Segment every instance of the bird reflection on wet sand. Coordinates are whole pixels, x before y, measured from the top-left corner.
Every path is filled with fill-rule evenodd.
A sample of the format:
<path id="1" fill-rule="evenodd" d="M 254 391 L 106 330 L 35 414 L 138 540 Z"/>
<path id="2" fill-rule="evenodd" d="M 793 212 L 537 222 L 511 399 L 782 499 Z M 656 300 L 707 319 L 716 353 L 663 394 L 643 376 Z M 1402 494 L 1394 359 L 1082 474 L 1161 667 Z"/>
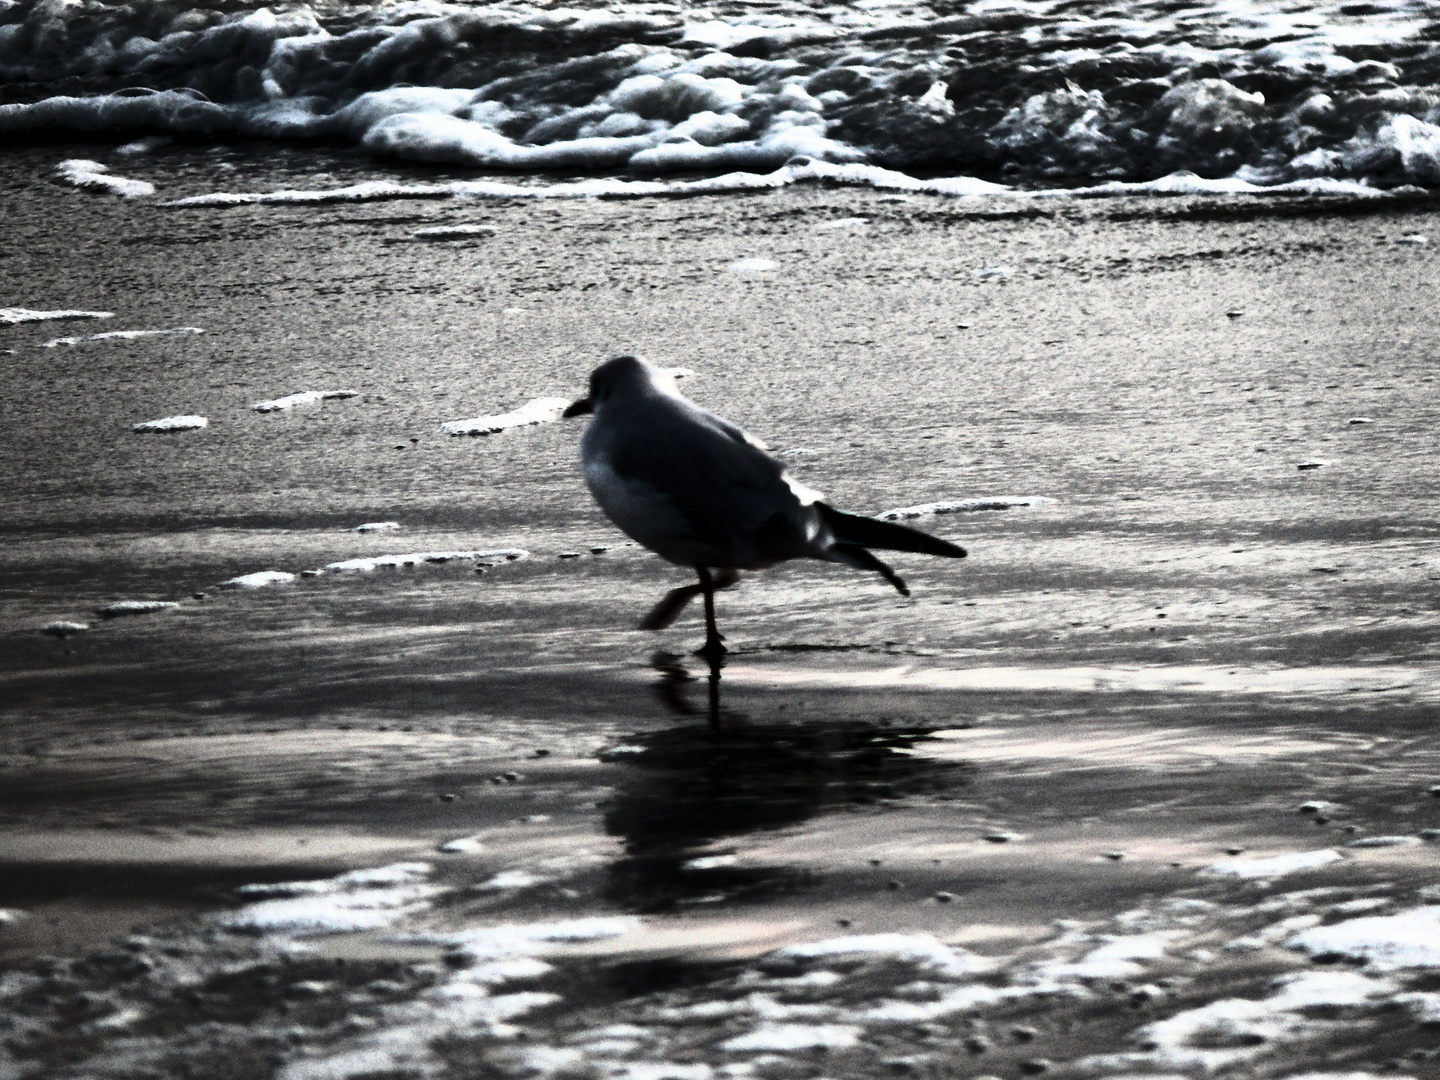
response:
<path id="1" fill-rule="evenodd" d="M 606 832 L 623 838 L 625 855 L 611 867 L 611 897 L 637 910 L 650 911 L 709 900 L 752 899 L 805 884 L 806 873 L 794 867 L 739 865 L 713 846 L 719 841 L 795 825 L 820 815 L 949 790 L 966 783 L 969 771 L 965 764 L 909 754 L 910 749 L 930 738 L 936 726 L 892 725 L 889 720 L 775 721 L 720 709 L 718 664 L 710 659 L 708 708 L 701 708 L 687 698 L 686 688 L 698 679 L 677 654 L 657 652 L 652 659 L 656 694 L 685 724 L 628 736 L 624 752 L 607 759 L 624 766 L 603 820 Z"/>

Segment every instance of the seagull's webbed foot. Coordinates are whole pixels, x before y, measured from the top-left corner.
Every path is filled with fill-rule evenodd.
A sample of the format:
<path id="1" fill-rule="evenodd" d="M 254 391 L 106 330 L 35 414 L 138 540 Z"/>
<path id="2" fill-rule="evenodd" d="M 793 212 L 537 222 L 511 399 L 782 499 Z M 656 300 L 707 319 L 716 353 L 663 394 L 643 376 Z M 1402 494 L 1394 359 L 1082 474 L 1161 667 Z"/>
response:
<path id="1" fill-rule="evenodd" d="M 692 654 L 704 659 L 713 666 L 719 665 L 724 656 L 728 654 L 728 650 L 724 643 L 725 637 L 717 632 L 713 636 L 707 633 L 705 643 Z"/>

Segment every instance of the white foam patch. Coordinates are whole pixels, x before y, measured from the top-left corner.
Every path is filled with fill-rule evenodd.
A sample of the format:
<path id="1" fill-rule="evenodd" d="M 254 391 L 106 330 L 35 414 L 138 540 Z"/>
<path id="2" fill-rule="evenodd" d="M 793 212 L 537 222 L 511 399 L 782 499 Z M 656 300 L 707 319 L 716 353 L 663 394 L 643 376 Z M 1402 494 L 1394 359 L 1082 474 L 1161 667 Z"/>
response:
<path id="1" fill-rule="evenodd" d="M 43 348 L 67 347 L 89 342 L 120 341 L 130 341 L 147 338 L 170 336 L 197 335 L 205 332 L 202 328 L 192 327 L 167 328 L 166 329 L 113 331 L 89 335 L 63 337 L 52 339 L 41 344 Z"/>
<path id="2" fill-rule="evenodd" d="M 884 1001 L 862 1013 L 861 1018 L 874 1023 L 897 1024 L 917 1024 L 1030 998 L 1081 993 L 1075 985 L 1046 980 L 1034 980 L 1012 985 L 996 986 L 981 984 L 957 987 L 947 991 L 936 1000 L 919 1002 L 896 1000 Z"/>
<path id="3" fill-rule="evenodd" d="M 68 309 L 46 310 L 19 308 L 0 308 L 0 324 L 9 325 L 32 322 L 76 320 L 81 319 L 108 319 L 114 316 L 113 312 Z"/>
<path id="4" fill-rule="evenodd" d="M 47 635 L 62 638 L 85 632 L 90 629 L 89 624 L 66 620 L 55 620 L 42 626 L 40 632 Z"/>
<path id="5" fill-rule="evenodd" d="M 404 199 L 485 198 L 500 199 L 681 198 L 773 190 L 796 184 L 817 182 L 954 198 L 1003 197 L 1024 199 L 1087 196 L 1230 194 L 1270 195 L 1275 194 L 1341 195 L 1382 199 L 1391 194 L 1358 182 L 1321 179 L 1274 185 L 1253 184 L 1238 180 L 1212 181 L 1181 173 L 1145 183 L 1114 182 L 1092 187 L 1028 191 L 963 176 L 922 180 L 894 170 L 866 164 L 805 160 L 762 173 L 738 171 L 696 181 L 649 181 L 608 178 L 526 185 L 492 181 L 454 181 L 445 183 L 407 184 L 391 181 L 371 181 L 330 189 L 286 189 L 269 192 L 217 192 L 174 200 L 163 205 L 169 207 L 220 207 L 261 204 L 316 204 Z M 646 161 L 653 165 L 702 171 L 743 162 L 726 162 L 720 154 L 681 163 L 678 152 L 659 147 Z M 1014 271 L 1007 267 L 985 267 L 974 272 L 980 277 L 1007 277 Z"/>
<path id="6" fill-rule="evenodd" d="M 1279 981 L 1277 991 L 1267 1001 L 1276 1009 L 1295 1010 L 1325 1006 L 1348 1006 L 1361 1005 L 1376 998 L 1393 994 L 1398 987 L 1391 981 L 1371 978 L 1356 972 L 1342 971 L 1313 971 L 1285 977 Z"/>
<path id="7" fill-rule="evenodd" d="M 440 428 L 443 433 L 454 436 L 484 436 L 497 433 L 511 428 L 549 423 L 559 420 L 562 414 L 573 402 L 569 399 L 554 397 L 543 397 L 532 400 L 518 409 L 506 413 L 444 423 Z"/>
<path id="8" fill-rule="evenodd" d="M 312 390 L 292 394 L 285 397 L 257 402 L 251 405 L 252 412 L 267 413 L 290 410 L 298 406 L 315 404 L 328 400 L 348 399 L 359 396 L 357 391 L 347 390 Z"/>
<path id="9" fill-rule="evenodd" d="M 1040 496 L 994 496 L 929 503 L 892 509 L 875 515 L 878 519 L 893 521 L 948 514 L 999 511 L 1025 507 L 1034 507 L 1054 504 L 1056 499 Z"/>
<path id="10" fill-rule="evenodd" d="M 1144 1058 L 1166 1068 L 1214 1071 L 1237 1066 L 1269 1051 L 1273 1044 L 1294 1035 L 1307 1026 L 1306 1021 L 1267 1002 L 1238 999 L 1223 999 L 1142 1027 L 1134 1037 L 1152 1048 Z"/>
<path id="11" fill-rule="evenodd" d="M 126 198 L 154 195 L 156 188 L 149 182 L 116 176 L 110 173 L 108 167 L 101 163 L 85 159 L 69 159 L 59 163 L 54 170 L 56 177 L 64 182 L 85 190 L 111 194 Z"/>
<path id="12" fill-rule="evenodd" d="M 515 561 L 528 557 L 529 553 L 522 549 L 494 549 L 489 550 L 455 551 L 427 551 L 354 558 L 328 564 L 321 568 L 322 572 L 339 573 L 365 573 L 384 568 L 391 569 L 429 564 L 437 564 L 455 561 L 474 561 L 483 563 L 494 561 Z"/>
<path id="13" fill-rule="evenodd" d="M 1365 961 L 1370 969 L 1376 971 L 1394 971 L 1413 968 L 1440 967 L 1440 905 L 1407 910 L 1394 915 L 1363 917 L 1307 930 L 1284 942 L 1289 947 L 1314 956 L 1339 955 Z"/>
<path id="14" fill-rule="evenodd" d="M 295 580 L 296 574 L 280 571 L 262 571 L 236 577 L 220 582 L 217 587 L 223 590 L 255 590 L 278 584 L 288 583 Z"/>
<path id="15" fill-rule="evenodd" d="M 475 887 L 482 891 L 511 891 L 523 889 L 546 883 L 551 879 L 518 869 L 499 873 Z"/>
<path id="16" fill-rule="evenodd" d="M 729 1039 L 720 1044 L 721 1049 L 733 1052 L 754 1051 L 787 1052 L 816 1049 L 837 1049 L 852 1046 L 858 1042 L 861 1030 L 858 1026 L 827 1024 L 813 1025 L 793 1024 L 764 1024 L 749 1033 Z"/>
<path id="17" fill-rule="evenodd" d="M 420 198 L 570 199 L 671 197 L 678 198 L 773 190 L 799 183 L 815 182 L 959 197 L 1018 193 L 1004 186 L 964 177 L 922 181 L 896 171 L 868 165 L 808 161 L 784 166 L 767 173 L 737 172 L 691 181 L 649 181 L 602 178 L 557 183 L 525 185 L 492 181 L 453 181 L 445 183 L 407 184 L 390 181 L 371 181 L 331 189 L 289 189 L 271 192 L 218 192 L 175 200 L 161 205 L 180 208 L 219 207 L 264 204 L 318 204 Z"/>
<path id="18" fill-rule="evenodd" d="M 444 853 L 455 854 L 471 854 L 480 852 L 485 848 L 480 837 L 471 836 L 458 838 L 439 844 L 437 850 Z"/>
<path id="19" fill-rule="evenodd" d="M 592 942 L 638 932 L 644 923 L 636 916 L 598 916 L 550 923 L 510 924 L 446 934 L 410 935 L 405 940 L 426 944 L 449 946 L 458 954 L 478 963 L 518 955 L 531 955 L 550 945 Z"/>
<path id="20" fill-rule="evenodd" d="M 386 521 L 382 522 L 366 522 L 354 527 L 351 531 L 361 533 L 368 533 L 394 531 L 401 528 L 400 523 L 392 521 Z"/>
<path id="21" fill-rule="evenodd" d="M 772 260 L 761 258 L 748 258 L 734 261 L 726 267 L 728 271 L 743 275 L 749 275 L 774 272 L 778 269 L 777 263 Z"/>
<path id="22" fill-rule="evenodd" d="M 251 933 L 303 937 L 378 929 L 426 909 L 432 899 L 445 890 L 426 881 L 432 869 L 427 863 L 405 863 L 352 872 L 329 879 L 241 887 L 242 895 L 269 897 L 218 917 L 218 923 L 226 929 Z"/>
<path id="23" fill-rule="evenodd" d="M 681 869 L 693 871 L 701 871 L 724 868 L 738 865 L 739 861 L 735 855 L 717 855 L 695 858 L 682 863 Z"/>
<path id="24" fill-rule="evenodd" d="M 437 226 L 414 230 L 409 234 L 412 239 L 426 241 L 451 241 L 490 237 L 496 235 L 496 230 L 493 226 L 478 224 L 463 224 L 448 226 Z"/>
<path id="25" fill-rule="evenodd" d="M 1160 930 L 1144 934 L 1116 937 L 1100 945 L 1074 962 L 1057 961 L 1040 965 L 1037 971 L 1046 978 L 1101 979 L 1122 980 L 1132 978 L 1142 973 L 1145 968 L 1137 961 L 1161 959 L 1165 954 L 1166 950 L 1181 934 L 1175 931 Z"/>
<path id="26" fill-rule="evenodd" d="M 147 614 L 175 609 L 181 606 L 176 602 L 156 601 L 146 600 L 142 601 L 132 600 L 112 603 L 96 609 L 96 614 L 106 619 Z"/>
<path id="27" fill-rule="evenodd" d="M 170 433 L 202 429 L 208 427 L 208 418 L 197 415 L 176 415 L 155 420 L 143 422 L 132 425 L 131 430 L 136 433 Z"/>
<path id="28" fill-rule="evenodd" d="M 123 156 L 132 156 L 152 153 L 163 148 L 173 145 L 174 140 L 167 136 L 148 136 L 121 145 L 115 148 L 114 153 Z"/>
<path id="29" fill-rule="evenodd" d="M 1342 860 L 1344 855 L 1333 849 L 1321 849 L 1314 851 L 1291 853 L 1261 858 L 1238 858 L 1219 861 L 1204 869 L 1206 873 L 1237 878 L 1244 880 L 1267 880 L 1295 873 L 1318 869 Z"/>
<path id="30" fill-rule="evenodd" d="M 991 962 L 961 948 L 945 945 L 929 934 L 886 933 L 843 937 L 786 947 L 777 952 L 777 956 L 811 959 L 830 957 L 886 957 L 910 962 L 947 977 L 956 977 L 988 971 L 994 966 Z"/>
<path id="31" fill-rule="evenodd" d="M 815 226 L 816 231 L 836 231 L 847 230 L 860 231 L 867 227 L 869 223 L 868 219 L 861 217 L 845 217 L 821 223 Z"/>

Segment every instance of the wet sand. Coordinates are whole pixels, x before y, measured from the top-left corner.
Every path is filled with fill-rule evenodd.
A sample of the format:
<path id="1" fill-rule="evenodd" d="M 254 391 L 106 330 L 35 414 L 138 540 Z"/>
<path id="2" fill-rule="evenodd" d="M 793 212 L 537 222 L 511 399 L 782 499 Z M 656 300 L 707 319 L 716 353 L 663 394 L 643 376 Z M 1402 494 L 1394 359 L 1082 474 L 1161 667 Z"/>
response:
<path id="1" fill-rule="evenodd" d="M 161 198 L 409 176 L 346 155 L 179 147 L 122 166 L 161 192 L 125 202 L 52 183 L 53 163 L 105 147 L 39 147 L 7 155 L 3 306 L 113 311 L 113 319 L 0 326 L 7 390 L 0 398 L 0 626 L 0 942 L 9 1040 L 0 1075 L 580 1075 L 640 1077 L 1048 1074 L 1295 1075 L 1320 1068 L 1437 1076 L 1439 1039 L 1413 995 L 1432 994 L 1440 965 L 1315 967 L 1296 935 L 1358 914 L 1409 911 L 1435 883 L 1440 754 L 1434 747 L 1440 583 L 1435 467 L 1436 245 L 1396 241 L 1432 230 L 1429 204 L 1268 201 L 955 202 L 826 188 L 679 202 L 401 201 L 338 206 L 163 209 Z M 632 626 L 683 574 L 627 543 L 597 513 L 577 474 L 577 422 L 450 438 L 439 424 L 580 393 L 595 361 L 622 350 L 691 369 L 685 393 L 761 435 L 839 507 L 864 512 L 981 496 L 1045 496 L 1054 503 L 914 519 L 972 551 L 961 565 L 897 557 L 911 600 L 871 577 L 824 565 L 778 567 L 720 596 L 730 646 L 721 733 L 706 724 L 697 611 L 660 636 Z M 268 895 L 238 888 L 423 862 L 330 914 L 370 910 L 375 924 L 343 935 L 254 912 Z M 1176 1037 L 1141 1028 L 1231 999 L 1273 1000 L 1276 980 L 1328 972 L 1370 979 L 1305 1006 L 1258 1006 Z M 238 574 L 309 571 L 362 555 L 514 549 L 528 554 L 303 577 L 251 591 L 216 588 Z M 487 977 L 474 935 L 498 926 L 632 918 L 492 952 L 538 966 Z M 1336 857 L 1274 875 L 1206 867 L 1307 851 Z M 906 934 L 866 953 L 783 953 L 833 937 Z M 206 333 L 41 346 L 60 336 L 181 326 Z M 332 388 L 359 395 L 260 415 L 254 402 Z M 163 436 L 132 434 L 135 422 L 204 414 L 208 428 Z M 104 621 L 94 610 L 124 599 L 176 601 L 176 609 Z M 414 231 L 455 224 L 494 229 L 457 242 L 423 242 Z M 38 632 L 55 619 L 91 624 L 63 639 Z"/>

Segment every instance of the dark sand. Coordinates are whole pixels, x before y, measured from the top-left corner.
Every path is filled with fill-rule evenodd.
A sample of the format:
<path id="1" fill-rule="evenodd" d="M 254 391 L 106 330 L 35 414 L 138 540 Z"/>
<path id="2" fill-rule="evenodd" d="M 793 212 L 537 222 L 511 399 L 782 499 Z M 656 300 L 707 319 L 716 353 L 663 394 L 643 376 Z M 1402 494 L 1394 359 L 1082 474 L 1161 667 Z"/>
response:
<path id="1" fill-rule="evenodd" d="M 416 202 L 164 210 L 161 198 L 404 176 L 342 154 L 180 148 L 114 165 L 161 188 L 159 197 L 125 202 L 53 184 L 54 161 L 106 152 L 92 145 L 10 152 L 0 175 L 6 218 L 0 306 L 113 310 L 113 320 L 0 326 L 0 626 L 0 957 L 2 1076 L 489 1076 L 533 1072 L 701 1080 L 728 1061 L 761 1076 L 975 1075 L 1164 1073 L 1288 1076 L 1324 1068 L 1440 1076 L 1440 1035 L 1395 995 L 1440 989 L 1440 966 L 1351 1007 L 1324 1003 L 1295 1030 L 1226 1030 L 1193 1041 L 1236 1058 L 1146 1056 L 1139 1025 L 1227 998 L 1256 999 L 1311 963 L 1273 928 L 1283 916 L 1333 921 L 1348 911 L 1275 894 L 1326 886 L 1323 904 L 1407 905 L 1438 880 L 1434 843 L 1348 849 L 1354 839 L 1440 828 L 1440 755 L 1432 730 L 1440 692 L 1436 230 L 1429 204 L 1230 200 L 991 203 L 813 189 L 679 202 Z M 861 512 L 978 496 L 1041 495 L 1055 503 L 913 521 L 971 549 L 964 564 L 896 557 L 915 595 L 904 601 L 877 578 L 821 564 L 778 567 L 723 595 L 725 731 L 705 724 L 698 609 L 661 636 L 631 628 L 685 574 L 628 543 L 598 514 L 577 473 L 578 421 L 454 439 L 439 424 L 581 392 L 590 367 L 618 350 L 693 369 L 685 393 L 762 436 L 838 506 Z M 1066 974 L 1076 993 L 1029 996 L 882 1026 L 861 1005 L 944 995 L 906 960 L 870 960 L 837 991 L 768 950 L 843 934 L 924 933 L 993 958 L 1001 987 L 1085 950 L 1064 934 L 1155 930 L 1178 935 L 1157 955 L 1101 976 Z M 374 932 L 308 939 L 306 949 L 215 929 L 243 884 L 323 875 L 422 859 L 445 892 Z M 590 944 L 549 947 L 551 970 L 514 985 L 560 996 L 513 1023 L 436 1020 L 448 932 L 599 914 L 641 914 L 641 927 Z M 222 593 L 217 582 L 266 569 L 296 573 L 365 554 L 515 548 L 531 555 L 487 570 L 461 560 Z M 1258 883 L 1198 873 L 1234 848 L 1249 856 L 1336 849 L 1330 866 Z M 759 1023 L 863 1028 L 823 1051 L 726 1048 Z M 56 336 L 183 326 L 206 334 L 38 348 Z M 353 389 L 361 396 L 260 416 L 250 404 L 306 390 Z M 167 436 L 132 435 L 132 423 L 185 412 L 208 416 L 209 429 Z M 101 621 L 93 609 L 127 598 L 179 601 L 170 612 Z M 414 229 L 472 222 L 496 233 L 448 244 L 412 241 Z M 57 618 L 93 624 L 64 640 L 38 633 Z M 513 870 L 540 881 L 476 892 L 476 885 Z M 437 855 L 436 843 L 476 835 L 480 851 Z M 775 261 L 771 274 L 727 270 L 749 257 Z M 360 535 L 354 525 L 388 519 L 401 530 Z"/>

